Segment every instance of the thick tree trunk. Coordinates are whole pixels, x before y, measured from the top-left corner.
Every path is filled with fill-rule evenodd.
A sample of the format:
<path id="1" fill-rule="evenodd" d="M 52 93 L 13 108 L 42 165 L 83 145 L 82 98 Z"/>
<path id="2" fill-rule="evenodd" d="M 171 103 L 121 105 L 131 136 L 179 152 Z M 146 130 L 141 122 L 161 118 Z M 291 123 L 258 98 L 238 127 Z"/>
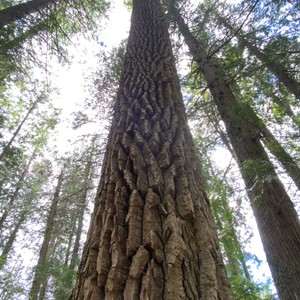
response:
<path id="1" fill-rule="evenodd" d="M 73 292 L 72 299 L 173 299 L 232 299 L 224 268 L 208 199 L 203 190 L 197 158 L 188 126 L 166 25 L 160 2 L 156 0 L 134 0 L 131 27 L 123 74 L 120 85 L 98 193 L 82 261 L 79 270 L 77 284 Z"/>
<path id="2" fill-rule="evenodd" d="M 49 246 L 53 229 L 53 225 L 54 223 L 58 205 L 60 192 L 61 190 L 64 178 L 64 167 L 59 176 L 55 191 L 53 197 L 47 219 L 45 231 L 43 240 L 39 255 L 38 261 L 34 272 L 34 276 L 31 288 L 29 295 L 29 300 L 35 300 L 39 299 L 39 295 L 42 291 L 42 287 L 43 287 L 47 280 L 45 273 L 47 258 L 49 250 Z"/>
<path id="3" fill-rule="evenodd" d="M 300 294 L 300 223 L 297 214 L 291 201 L 276 173 L 260 141 L 260 131 L 252 127 L 243 117 L 242 108 L 229 87 L 226 83 L 221 73 L 206 54 L 203 46 L 191 33 L 188 27 L 174 6 L 170 6 L 170 10 L 175 18 L 193 57 L 197 63 L 207 82 L 227 131 L 238 160 L 238 161 L 251 203 L 273 278 L 280 298 L 285 300 L 296 299 Z"/>
<path id="4" fill-rule="evenodd" d="M 250 52 L 260 60 L 278 79 L 287 89 L 291 93 L 298 99 L 300 100 L 300 83 L 298 82 L 292 77 L 288 73 L 283 65 L 281 65 L 277 60 L 276 62 L 269 59 L 267 55 L 257 47 L 250 42 L 241 34 L 237 33 L 236 36 L 240 41 L 242 43 L 248 48 Z M 228 21 L 224 18 L 218 15 L 218 19 L 220 23 L 233 32 L 237 32 Z"/>
<path id="5" fill-rule="evenodd" d="M 6 25 L 7 25 L 15 21 L 23 18 L 46 7 L 47 6 L 58 1 L 59 0 L 33 0 L 27 2 L 18 4 L 7 8 L 0 11 L 0 29 Z"/>

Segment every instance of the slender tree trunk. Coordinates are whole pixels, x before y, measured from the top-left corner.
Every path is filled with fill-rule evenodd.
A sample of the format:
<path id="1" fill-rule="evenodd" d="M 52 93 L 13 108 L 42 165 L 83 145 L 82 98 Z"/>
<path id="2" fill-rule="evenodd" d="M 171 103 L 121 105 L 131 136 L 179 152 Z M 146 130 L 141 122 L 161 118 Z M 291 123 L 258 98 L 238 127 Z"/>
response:
<path id="1" fill-rule="evenodd" d="M 220 137 L 223 143 L 227 149 L 230 153 L 233 158 L 237 161 L 237 157 L 236 154 L 233 149 L 228 137 L 224 131 L 221 127 L 219 123 L 219 118 L 209 117 L 209 121 L 212 125 L 213 126 L 215 131 Z"/>
<path id="2" fill-rule="evenodd" d="M 286 99 L 282 99 L 276 95 L 274 94 L 272 95 L 270 95 L 270 97 L 274 103 L 275 103 L 279 106 L 284 109 L 285 114 L 290 117 L 297 126 L 300 127 L 300 121 L 295 114 L 290 105 Z"/>
<path id="3" fill-rule="evenodd" d="M 232 299 L 217 239 L 215 227 L 208 199 L 203 190 L 197 158 L 188 126 L 166 25 L 160 2 L 156 0 L 134 0 L 131 26 L 122 78 L 120 83 L 114 115 L 94 211 L 79 271 L 77 283 L 71 299 L 173 299 Z"/>
<path id="4" fill-rule="evenodd" d="M 7 257 L 13 246 L 13 244 L 17 236 L 17 234 L 19 230 L 26 218 L 28 214 L 25 210 L 24 212 L 22 212 L 17 222 L 14 227 L 13 231 L 11 232 L 8 240 L 4 246 L 0 257 L 0 270 L 5 266 L 7 259 Z"/>
<path id="5" fill-rule="evenodd" d="M 57 208 L 59 200 L 60 193 L 62 186 L 64 178 L 64 168 L 63 168 L 58 178 L 58 181 L 56 187 L 51 205 L 47 219 L 42 245 L 40 250 L 39 257 L 37 264 L 35 268 L 33 280 L 31 289 L 29 295 L 29 300 L 35 300 L 39 299 L 39 295 L 41 291 L 41 287 L 46 283 L 46 279 L 45 271 L 48 253 L 50 241 L 56 214 L 57 212 Z"/>
<path id="6" fill-rule="evenodd" d="M 46 279 L 42 284 L 40 288 L 40 290 L 38 300 L 44 300 L 44 299 L 48 285 L 48 280 Z"/>
<path id="7" fill-rule="evenodd" d="M 273 154 L 282 166 L 286 172 L 287 174 L 293 181 L 299 190 L 300 190 L 300 169 L 295 161 L 284 148 L 277 140 L 263 122 L 260 127 L 262 135 L 263 141 L 268 150 Z"/>
<path id="8" fill-rule="evenodd" d="M 82 233 L 84 217 L 84 213 L 86 208 L 87 197 L 88 189 L 90 181 L 90 175 L 92 163 L 92 157 L 89 157 L 89 160 L 85 168 L 84 181 L 84 189 L 79 206 L 78 217 L 77 222 L 78 220 L 77 226 L 72 254 L 70 263 L 69 268 L 71 271 L 75 271 L 75 268 L 78 262 L 79 257 L 79 253 L 80 243 Z"/>
<path id="9" fill-rule="evenodd" d="M 47 6 L 54 3 L 58 1 L 59 0 L 31 0 L 33 1 L 29 1 L 12 6 L 9 7 L 0 11 L 0 28 L 1 28 L 15 21 L 23 18 L 46 7 Z"/>
<path id="10" fill-rule="evenodd" d="M 3 226 L 10 211 L 12 207 L 17 199 L 19 195 L 19 193 L 22 187 L 27 174 L 33 159 L 36 153 L 36 148 L 29 159 L 22 173 L 21 174 L 17 183 L 14 191 L 11 197 L 10 198 L 9 202 L 4 209 L 3 213 L 0 219 L 0 233 L 3 229 Z"/>
<path id="11" fill-rule="evenodd" d="M 197 63 L 207 82 L 227 131 L 233 147 L 236 153 L 241 171 L 251 203 L 252 208 L 256 219 L 264 248 L 274 281 L 276 287 L 280 298 L 285 300 L 296 299 L 300 293 L 300 223 L 297 214 L 291 201 L 276 173 L 260 141 L 260 132 L 250 124 L 244 120 L 241 113 L 242 109 L 220 72 L 206 54 L 204 48 L 200 42 L 192 35 L 184 21 L 175 7 L 171 5 L 170 10 L 176 20 L 194 59 Z"/>
<path id="12" fill-rule="evenodd" d="M 76 230 L 77 225 L 76 223 L 77 219 L 76 216 L 73 215 L 71 221 L 72 226 L 71 227 L 71 231 L 69 235 L 68 244 L 65 257 L 64 265 L 68 266 L 69 262 L 70 254 L 71 254 L 71 250 L 73 242 L 73 240 Z"/>
<path id="13" fill-rule="evenodd" d="M 238 262 L 238 258 L 233 255 L 232 251 L 229 251 L 228 243 L 226 239 L 226 237 L 220 239 L 221 244 L 223 244 L 224 251 L 228 261 L 227 265 L 227 270 L 229 274 L 235 276 L 239 276 L 240 274 L 240 268 Z M 217 228 L 221 231 L 221 235 L 224 230 L 224 228 L 221 220 L 218 214 L 219 213 L 214 212 L 214 208 L 213 211 L 216 221 Z M 231 243 L 231 241 L 229 241 L 232 250 L 232 246 L 234 247 Z"/>
<path id="14" fill-rule="evenodd" d="M 300 83 L 295 80 L 294 78 L 289 75 L 284 66 L 277 61 L 276 62 L 269 59 L 267 55 L 257 47 L 246 39 L 241 33 L 237 33 L 236 36 L 240 41 L 242 43 L 248 48 L 251 53 L 255 56 L 270 70 L 287 89 L 291 93 L 298 99 L 300 100 Z M 232 26 L 226 19 L 218 15 L 218 19 L 220 23 L 233 32 L 237 32 Z"/>
<path id="15" fill-rule="evenodd" d="M 241 272 L 250 282 L 251 278 L 248 269 L 246 265 L 244 254 L 242 250 L 240 242 L 237 236 L 236 231 L 232 222 L 232 221 L 225 220 L 225 227 L 227 232 L 223 234 L 225 236 L 220 240 L 223 244 L 224 250 L 229 263 L 232 275 L 237 276 L 241 276 Z M 218 212 L 213 211 L 215 216 L 218 227 L 221 231 L 224 231 L 224 227 L 223 225 L 224 219 L 231 215 L 233 220 L 232 213 L 226 199 L 218 199 L 218 210 L 223 212 L 223 217 L 226 213 L 227 216 L 224 218 L 222 223 L 222 215 L 220 216 Z"/>
<path id="16" fill-rule="evenodd" d="M 2 153 L 0 155 L 0 161 L 2 161 L 5 156 L 7 149 L 9 149 L 10 148 L 12 144 L 15 140 L 22 127 L 27 120 L 30 115 L 34 109 L 35 109 L 37 105 L 40 100 L 41 99 L 37 99 L 32 105 L 29 109 L 27 113 L 21 122 L 18 126 L 8 143 L 4 146 Z"/>
<path id="17" fill-rule="evenodd" d="M 232 235 L 233 241 L 230 242 L 228 239 L 228 241 L 224 247 L 227 256 L 233 265 L 231 266 L 234 266 L 235 272 L 232 274 L 240 276 L 240 272 L 242 271 L 243 275 L 251 282 L 252 282 L 247 265 L 246 266 L 245 256 L 242 250 L 240 242 L 237 237 L 235 229 L 231 223 L 232 229 Z M 231 248 L 233 243 L 234 244 L 236 248 L 236 254 L 238 255 L 233 255 L 232 251 L 231 253 L 230 250 L 230 246 Z M 238 267 L 238 274 L 237 271 L 237 265 Z M 232 244 L 227 244 L 230 243 Z"/>
<path id="18" fill-rule="evenodd" d="M 219 230 L 224 231 L 224 225 L 225 227 L 225 232 L 221 233 L 223 238 L 220 239 L 227 257 L 231 270 L 231 274 L 235 276 L 241 276 L 241 272 L 250 282 L 252 282 L 245 259 L 245 256 L 242 249 L 241 244 L 237 235 L 236 230 L 234 223 L 234 216 L 229 205 L 227 197 L 224 197 L 224 192 L 218 188 L 216 192 L 220 195 L 217 199 L 215 206 L 212 200 L 212 210 Z M 212 165 L 208 157 L 205 158 L 209 161 L 209 167 L 213 177 L 217 178 Z M 225 178 L 229 168 L 226 170 L 221 181 L 224 186 L 228 185 Z"/>

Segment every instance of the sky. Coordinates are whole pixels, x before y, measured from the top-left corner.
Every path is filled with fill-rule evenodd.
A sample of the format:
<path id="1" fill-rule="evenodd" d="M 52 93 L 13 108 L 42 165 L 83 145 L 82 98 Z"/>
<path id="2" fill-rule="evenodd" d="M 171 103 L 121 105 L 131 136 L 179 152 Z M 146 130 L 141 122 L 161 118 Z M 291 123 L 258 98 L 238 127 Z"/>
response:
<path id="1" fill-rule="evenodd" d="M 103 21 L 103 30 L 100 31 L 98 41 L 86 41 L 85 37 L 75 38 L 73 45 L 69 47 L 69 53 L 73 58 L 72 64 L 68 67 L 55 63 L 54 69 L 58 70 L 55 77 L 51 79 L 53 83 L 59 90 L 59 94 L 53 99 L 54 105 L 62 110 L 61 119 L 67 120 L 58 125 L 57 131 L 64 134 L 56 135 L 56 144 L 59 152 L 64 152 L 69 143 L 68 140 L 74 135 L 74 131 L 70 127 L 69 122 L 73 112 L 80 110 L 85 99 L 89 97 L 89 92 L 86 86 L 88 83 L 87 78 L 92 72 L 96 70 L 99 63 L 97 55 L 100 51 L 108 51 L 119 44 L 122 40 L 128 36 L 130 24 L 130 11 L 124 6 L 120 0 L 114 0 L 112 5 L 111 12 L 108 19 Z M 86 127 L 78 130 L 75 134 L 83 134 L 87 130 L 93 130 L 88 125 Z"/>

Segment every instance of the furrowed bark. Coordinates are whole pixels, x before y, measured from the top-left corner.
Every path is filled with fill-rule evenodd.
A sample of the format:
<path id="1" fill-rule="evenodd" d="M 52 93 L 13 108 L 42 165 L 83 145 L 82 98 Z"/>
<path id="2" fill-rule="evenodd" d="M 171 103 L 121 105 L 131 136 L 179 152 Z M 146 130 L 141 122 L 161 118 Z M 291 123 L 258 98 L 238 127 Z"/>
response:
<path id="1" fill-rule="evenodd" d="M 232 299 L 217 239 L 209 202 L 203 190 L 201 175 L 187 122 L 167 29 L 159 0 L 134 0 L 130 33 L 122 78 L 120 83 L 110 135 L 95 207 L 72 299 L 208 299 Z"/>
<path id="2" fill-rule="evenodd" d="M 246 186 L 247 191 L 258 227 L 270 269 L 280 298 L 285 300 L 296 299 L 300 293 L 300 224 L 298 216 L 290 199 L 278 177 L 266 153 L 260 140 L 260 132 L 257 127 L 253 127 L 247 120 L 243 118 L 243 108 L 237 100 L 225 80 L 222 74 L 210 58 L 206 55 L 205 50 L 201 43 L 192 34 L 177 9 L 171 4 L 169 8 L 174 17 L 194 59 L 197 63 L 207 82 L 212 95 L 221 117 L 225 124 L 227 132 L 237 157 L 239 166 Z"/>

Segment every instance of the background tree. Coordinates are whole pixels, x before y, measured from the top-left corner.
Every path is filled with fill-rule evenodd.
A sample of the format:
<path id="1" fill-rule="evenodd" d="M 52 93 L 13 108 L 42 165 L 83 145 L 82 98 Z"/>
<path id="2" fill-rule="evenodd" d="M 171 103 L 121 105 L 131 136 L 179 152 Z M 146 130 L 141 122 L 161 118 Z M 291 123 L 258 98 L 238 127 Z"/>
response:
<path id="1" fill-rule="evenodd" d="M 49 250 L 49 246 L 50 244 L 54 221 L 57 213 L 57 209 L 61 190 L 64 178 L 65 168 L 62 169 L 58 177 L 57 183 L 47 218 L 42 245 L 40 250 L 37 264 L 35 268 L 33 280 L 31 289 L 28 297 L 32 300 L 38 299 L 42 299 L 43 289 L 42 287 L 46 285 L 46 281 L 47 277 L 45 270 L 47 258 Z"/>
<path id="2" fill-rule="evenodd" d="M 205 188 L 211 203 L 212 210 L 216 223 L 218 235 L 224 256 L 225 264 L 234 299 L 272 299 L 269 283 L 263 284 L 254 281 L 248 266 L 250 264 L 259 264 L 258 259 L 245 250 L 245 247 L 251 239 L 251 231 L 248 226 L 241 208 L 242 198 L 246 196 L 242 194 L 237 194 L 236 188 L 226 180 L 232 168 L 232 161 L 230 161 L 228 166 L 223 170 L 218 168 L 211 158 L 210 151 L 214 151 L 218 144 L 217 140 L 215 140 L 216 134 L 211 131 L 207 134 L 199 127 L 194 134 L 201 164 L 203 168 L 205 181 Z"/>
<path id="3" fill-rule="evenodd" d="M 205 50 L 204 43 L 198 37 L 198 40 L 194 37 L 172 2 L 169 7 L 183 35 L 191 53 L 206 81 L 221 117 L 226 127 L 227 132 L 236 155 L 251 203 L 258 226 L 268 261 L 276 287 L 280 296 L 287 299 L 299 293 L 299 288 L 298 279 L 293 281 L 296 275 L 300 266 L 296 249 L 300 249 L 299 238 L 300 234 L 299 219 L 292 203 L 288 195 L 284 189 L 262 145 L 259 140 L 259 132 L 256 128 L 252 126 L 252 122 L 247 120 L 249 111 L 239 103 L 222 74 L 216 65 L 216 62 L 212 60 Z M 293 272 L 287 274 L 286 265 L 294 266 Z M 274 228 L 275 221 L 279 228 L 283 226 L 277 233 Z M 263 169 L 258 166 L 262 164 Z M 288 231 L 283 234 L 284 229 Z M 280 204 L 277 199 L 281 199 Z M 288 235 L 288 240 L 284 241 Z M 282 244 L 282 248 L 277 246 Z M 288 252 L 288 256 L 283 254 Z"/>
<path id="4" fill-rule="evenodd" d="M 78 3 L 74 0 L 68 2 L 62 1 L 4 26 L 0 33 L 0 102 L 0 152 L 9 141 L 34 101 L 40 96 L 44 98 L 30 114 L 11 144 L 0 164 L 0 206 L 5 215 L 0 214 L 3 221 L 0 246 L 1 260 L 0 299 L 9 299 L 26 297 L 32 284 L 32 276 L 41 244 L 57 173 L 62 166 L 58 158 L 69 159 L 65 181 L 62 188 L 48 249 L 47 259 L 43 267 L 45 278 L 39 293 L 39 299 L 57 299 L 68 298 L 77 268 L 77 255 L 82 249 L 81 239 L 86 233 L 87 212 L 90 208 L 100 167 L 103 146 L 99 139 L 105 140 L 111 118 L 110 112 L 119 100 L 115 96 L 124 59 L 126 41 L 109 56 L 111 40 L 101 34 L 96 37 L 97 42 L 88 40 L 89 35 L 80 33 L 82 28 L 92 29 L 90 21 L 95 21 L 102 28 L 102 20 L 86 12 L 81 4 L 102 5 L 103 1 Z M 259 138 L 297 208 L 297 189 L 285 172 L 299 163 L 299 119 L 298 100 L 273 73 L 267 65 L 250 52 L 244 43 L 238 38 L 239 34 L 268 57 L 272 63 L 277 62 L 293 79 L 298 80 L 299 53 L 297 43 L 297 4 L 292 1 L 243 1 L 242 5 L 206 0 L 199 5 L 193 2 L 193 9 L 189 9 L 189 1 L 179 2 L 185 5 L 181 12 L 195 37 L 202 42 L 209 60 L 215 63 L 243 109 L 241 117 L 260 133 Z M 190 63 L 182 37 L 171 21 L 170 25 L 172 41 L 184 90 L 184 103 L 187 107 L 193 133 L 201 132 L 200 137 L 208 136 L 204 148 L 199 148 L 202 165 L 205 171 L 206 185 L 217 226 L 221 249 L 234 296 L 243 299 L 270 298 L 267 281 L 266 288 L 259 284 L 265 281 L 256 259 L 251 253 L 255 252 L 261 258 L 259 251 L 251 249 L 250 212 L 245 200 L 245 192 L 233 160 L 224 176 L 219 169 L 226 161 L 224 145 L 229 149 L 232 157 L 237 158 L 217 109 L 214 105 L 206 82 L 195 61 Z M 142 131 L 163 170 L 164 181 L 172 177 L 177 187 L 183 170 L 170 170 L 171 175 L 163 168 L 166 160 L 177 153 L 179 142 L 171 144 L 169 154 L 163 149 L 157 154 L 155 144 L 165 140 L 165 131 L 168 112 L 160 104 L 154 109 L 160 121 L 144 116 L 149 116 L 149 108 L 137 90 L 137 98 L 129 102 L 143 105 L 131 108 L 138 123 L 133 130 L 128 127 L 126 132 L 131 140 Z M 67 55 L 68 51 L 80 59 L 73 71 L 80 65 L 83 76 L 93 83 L 86 86 L 87 91 L 92 91 L 85 103 L 79 107 L 75 103 L 80 94 L 69 93 L 64 99 L 48 87 L 56 68 L 65 75 L 67 66 L 61 67 L 56 64 L 73 58 Z M 129 156 L 124 167 L 128 181 L 128 174 L 134 174 L 133 181 L 139 181 L 151 166 L 142 158 L 142 167 L 137 166 L 133 151 L 122 148 Z M 77 108 L 71 130 L 64 110 L 58 119 L 50 103 L 64 103 L 67 98 L 72 98 L 72 106 Z M 90 64 L 90 51 L 95 48 L 101 52 L 98 63 Z M 35 148 L 37 150 L 24 179 L 20 180 Z M 0 3 L 0 10 L 19 3 L 7 0 Z M 98 134 L 93 152 L 89 146 L 96 130 Z M 219 14 L 232 26 L 232 31 L 221 24 Z M 84 44 L 90 48 L 85 53 L 80 46 L 84 35 Z M 61 142 L 58 148 L 54 147 L 56 136 Z M 48 135 L 59 120 L 57 131 Z M 285 170 L 277 163 L 276 155 L 280 158 Z M 260 173 L 269 171 L 262 163 Z M 64 133 L 63 150 L 59 133 Z M 123 174 L 117 166 L 112 173 Z M 125 223 L 132 224 L 135 220 L 125 218 Z M 135 118 L 129 112 L 128 124 Z M 75 131 L 77 136 L 76 144 L 71 133 Z M 74 73 L 63 76 L 71 80 Z M 152 244 L 146 249 L 152 255 Z M 119 165 L 123 165 L 121 149 Z M 117 184 L 116 197 L 118 203 L 119 192 Z M 176 197 L 171 188 L 169 195 Z M 218 162 L 211 167 L 212 159 Z M 131 189 L 125 181 L 127 192 Z M 78 88 L 77 81 L 71 88 Z M 159 83 L 160 74 L 154 81 Z M 152 62 L 154 70 L 158 64 Z M 139 143 L 138 148 L 145 152 Z M 151 136 L 152 126 L 155 134 Z M 190 172 L 187 177 L 193 177 Z"/>

